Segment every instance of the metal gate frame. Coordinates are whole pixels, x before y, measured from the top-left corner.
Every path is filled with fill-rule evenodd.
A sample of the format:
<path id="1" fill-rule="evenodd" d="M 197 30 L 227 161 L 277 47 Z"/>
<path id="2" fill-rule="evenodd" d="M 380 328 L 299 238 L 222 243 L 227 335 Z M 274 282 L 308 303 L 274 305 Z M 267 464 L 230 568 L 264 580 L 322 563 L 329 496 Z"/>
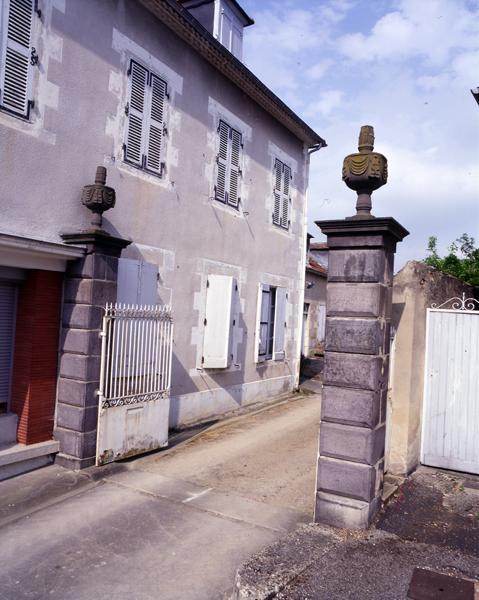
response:
<path id="1" fill-rule="evenodd" d="M 428 351 L 430 327 L 430 313 L 440 312 L 454 314 L 475 314 L 479 319 L 479 301 L 473 298 L 467 298 L 463 291 L 462 297 L 455 297 L 451 298 L 439 305 L 433 303 L 429 309 L 427 307 L 425 341 L 425 355 L 424 374 L 423 397 L 421 433 L 420 456 L 420 462 L 424 465 L 425 451 L 426 427 L 427 423 L 426 419 L 428 406 L 427 407 L 429 378 L 428 375 L 430 357 Z M 440 468 L 444 468 L 461 471 L 461 468 L 457 468 L 453 466 L 443 466 L 435 465 Z"/>
<path id="2" fill-rule="evenodd" d="M 170 306 L 147 306 L 112 303 L 106 305 L 101 334 L 102 344 L 101 351 L 99 401 L 98 411 L 96 464 L 98 465 L 149 451 L 167 445 L 169 402 L 171 379 L 173 325 Z M 134 420 L 128 421 L 128 413 L 134 416 Z M 133 433 L 127 426 L 133 424 Z"/>

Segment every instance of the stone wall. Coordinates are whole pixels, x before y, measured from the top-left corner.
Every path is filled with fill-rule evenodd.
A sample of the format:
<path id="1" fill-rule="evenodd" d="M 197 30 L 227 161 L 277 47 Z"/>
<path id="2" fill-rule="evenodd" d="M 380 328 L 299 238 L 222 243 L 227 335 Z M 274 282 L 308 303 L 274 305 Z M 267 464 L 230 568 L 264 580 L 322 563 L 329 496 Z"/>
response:
<path id="1" fill-rule="evenodd" d="M 388 430 L 386 466 L 387 471 L 396 475 L 404 475 L 410 472 L 418 465 L 420 458 L 421 430 L 421 421 L 423 401 L 426 323 L 426 310 L 433 303 L 439 305 L 452 297 L 461 296 L 464 291 L 469 296 L 473 295 L 472 287 L 458 279 L 443 273 L 420 262 L 410 261 L 394 276 L 392 315 L 392 324 L 394 337 L 392 355 L 388 402 Z"/>

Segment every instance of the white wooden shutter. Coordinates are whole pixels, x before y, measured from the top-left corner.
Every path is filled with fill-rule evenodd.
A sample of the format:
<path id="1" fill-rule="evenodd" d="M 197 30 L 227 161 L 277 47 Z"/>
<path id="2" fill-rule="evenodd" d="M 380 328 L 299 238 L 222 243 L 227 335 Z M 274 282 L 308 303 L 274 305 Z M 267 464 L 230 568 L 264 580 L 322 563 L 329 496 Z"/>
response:
<path id="1" fill-rule="evenodd" d="M 30 46 L 32 30 L 33 10 L 33 0 L 5 0 L 4 11 L 1 65 L 1 106 L 17 114 L 28 117 L 30 104 L 31 73 L 30 56 L 31 50 Z"/>
<path id="2" fill-rule="evenodd" d="M 274 324 L 273 360 L 282 360 L 285 356 L 285 345 L 286 313 L 287 289 L 278 287 L 276 290 L 276 302 Z"/>
<path id="3" fill-rule="evenodd" d="M 147 96 L 146 96 L 149 72 L 135 61 L 131 61 L 130 70 L 130 95 L 128 107 L 128 121 L 125 145 L 125 160 L 139 166 L 143 166 L 144 142 L 144 138 L 146 134 L 146 112 Z"/>
<path id="4" fill-rule="evenodd" d="M 235 282 L 233 277 L 220 275 L 209 275 L 207 286 L 203 349 L 203 359 L 202 364 L 204 368 L 228 368 L 230 359 L 230 342 L 232 327 L 232 313 L 233 293 Z"/>
<path id="5" fill-rule="evenodd" d="M 227 188 L 229 187 L 228 170 L 229 145 L 230 135 L 230 127 L 222 121 L 220 121 L 218 129 L 219 139 L 219 149 L 217 157 L 217 176 L 215 192 L 215 198 L 222 202 L 227 202 Z"/>
<path id="6" fill-rule="evenodd" d="M 277 158 L 275 161 L 273 177 L 274 181 L 274 185 L 273 194 L 274 192 L 273 219 L 273 223 L 277 225 L 281 225 L 281 215 L 282 193 L 282 185 L 283 175 L 282 171 L 283 165 Z"/>
<path id="7" fill-rule="evenodd" d="M 229 188 L 228 203 L 233 206 L 237 207 L 239 203 L 240 171 L 240 160 L 242 139 L 241 134 L 237 131 L 231 128 L 231 138 L 230 142 L 231 148 L 229 170 Z"/>
<path id="8" fill-rule="evenodd" d="M 11 367 L 13 358 L 14 340 L 15 307 L 16 303 L 16 288 L 12 285 L 0 282 L 0 403 L 8 403 L 10 388 Z"/>
<path id="9" fill-rule="evenodd" d="M 263 285 L 258 283 L 257 304 L 256 325 L 255 334 L 254 357 L 254 363 L 263 362 L 265 359 L 264 354 L 260 354 L 261 338 L 261 319 L 263 308 Z"/>
<path id="10" fill-rule="evenodd" d="M 146 168 L 161 175 L 162 169 L 162 164 L 161 160 L 162 154 L 162 142 L 164 122 L 165 98 L 166 100 L 167 87 L 165 82 L 153 74 L 151 74 L 150 89 L 150 112 L 148 126 L 148 138 L 146 154 Z"/>
<path id="11" fill-rule="evenodd" d="M 283 177 L 282 204 L 281 225 L 285 228 L 289 228 L 290 212 L 290 194 L 291 174 L 291 170 L 288 166 L 283 164 Z"/>

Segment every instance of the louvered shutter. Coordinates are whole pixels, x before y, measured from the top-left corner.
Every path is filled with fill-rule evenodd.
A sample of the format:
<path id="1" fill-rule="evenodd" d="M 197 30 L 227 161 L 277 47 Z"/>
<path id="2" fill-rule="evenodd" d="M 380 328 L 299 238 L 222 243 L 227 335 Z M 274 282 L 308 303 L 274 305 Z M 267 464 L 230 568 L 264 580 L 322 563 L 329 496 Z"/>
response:
<path id="1" fill-rule="evenodd" d="M 32 28 L 33 6 L 33 0 L 10 0 L 5 7 L 7 14 L 4 24 L 6 28 L 3 45 L 4 53 L 2 60 L 1 103 L 2 107 L 20 115 L 28 117 L 30 102 L 30 47 Z"/>
<path id="2" fill-rule="evenodd" d="M 157 173 L 161 174 L 162 168 L 161 155 L 162 157 L 162 144 L 164 117 L 165 103 L 166 94 L 167 90 L 166 83 L 156 76 L 151 73 L 150 108 L 150 117 L 148 125 L 148 137 L 146 159 L 146 168 Z"/>
<path id="3" fill-rule="evenodd" d="M 281 215 L 282 193 L 282 171 L 283 165 L 280 161 L 276 159 L 274 169 L 274 190 L 273 223 L 277 225 L 281 225 Z"/>
<path id="4" fill-rule="evenodd" d="M 285 344 L 286 322 L 286 313 L 287 289 L 278 287 L 276 290 L 276 301 L 274 323 L 273 360 L 281 360 L 285 358 Z"/>
<path id="5" fill-rule="evenodd" d="M 143 166 L 143 155 L 145 127 L 146 93 L 148 81 L 148 72 L 145 68 L 131 60 L 130 73 L 130 96 L 128 110 L 128 121 L 125 146 L 125 160 L 139 166 Z"/>
<path id="6" fill-rule="evenodd" d="M 9 398 L 11 369 L 13 353 L 16 294 L 16 288 L 12 285 L 0 282 L 0 403 L 8 403 Z"/>
<path id="7" fill-rule="evenodd" d="M 228 125 L 222 121 L 220 121 L 218 130 L 219 136 L 219 151 L 217 157 L 217 176 L 215 194 L 215 198 L 222 202 L 227 202 L 227 190 L 229 182 L 227 179 L 228 173 L 228 159 L 229 135 L 230 129 Z"/>
<path id="8" fill-rule="evenodd" d="M 228 203 L 233 206 L 237 207 L 240 199 L 239 195 L 240 181 L 240 159 L 242 138 L 240 133 L 233 129 L 231 129 L 231 149 L 229 171 L 230 169 L 229 178 L 229 188 Z"/>
<path id="9" fill-rule="evenodd" d="M 283 183 L 282 206 L 281 225 L 285 228 L 289 228 L 290 199 L 290 193 L 291 173 L 291 169 L 287 165 L 283 165 Z"/>

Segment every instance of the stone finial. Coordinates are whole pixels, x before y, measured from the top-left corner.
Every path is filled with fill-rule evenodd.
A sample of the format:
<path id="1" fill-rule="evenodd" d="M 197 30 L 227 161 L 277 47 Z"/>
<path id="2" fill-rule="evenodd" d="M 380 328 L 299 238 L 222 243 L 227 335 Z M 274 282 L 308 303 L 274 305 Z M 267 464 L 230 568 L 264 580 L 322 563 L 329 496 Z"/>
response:
<path id="1" fill-rule="evenodd" d="M 98 166 L 96 171 L 95 182 L 93 185 L 88 185 L 84 186 L 81 199 L 83 205 L 93 212 L 94 216 L 92 220 L 93 227 L 100 229 L 102 224 L 102 213 L 115 206 L 116 195 L 114 189 L 105 185 L 106 181 L 107 169 L 103 166 Z"/>
<path id="2" fill-rule="evenodd" d="M 358 195 L 356 207 L 356 215 L 349 218 L 358 219 L 365 219 L 374 218 L 371 212 L 372 205 L 371 196 L 372 192 L 386 183 L 387 181 L 388 170 L 386 157 L 379 153 L 373 152 L 374 146 L 374 130 L 372 126 L 365 125 L 361 127 L 359 138 L 358 147 L 359 152 L 345 157 L 343 164 L 342 178 L 348 187 L 356 191 Z"/>

